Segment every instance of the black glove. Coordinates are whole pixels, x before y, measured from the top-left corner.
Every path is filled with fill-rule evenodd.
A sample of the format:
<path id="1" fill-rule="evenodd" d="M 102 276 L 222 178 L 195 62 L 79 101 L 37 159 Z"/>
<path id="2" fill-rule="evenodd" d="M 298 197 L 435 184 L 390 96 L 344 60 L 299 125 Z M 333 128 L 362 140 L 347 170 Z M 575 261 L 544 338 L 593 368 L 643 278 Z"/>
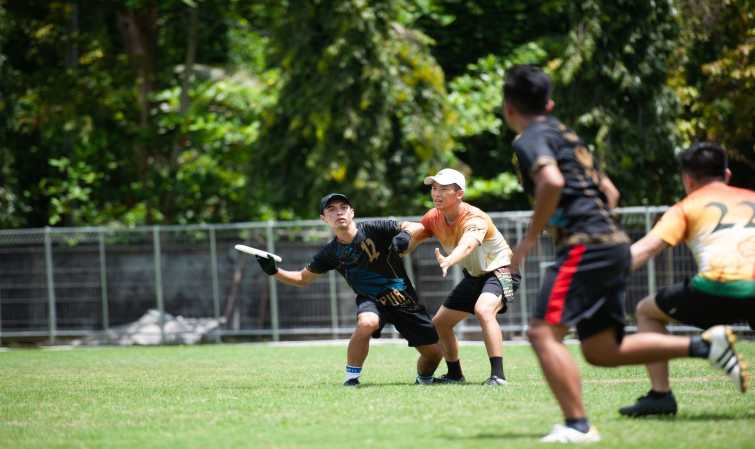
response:
<path id="1" fill-rule="evenodd" d="M 393 251 L 399 254 L 404 253 L 409 247 L 411 237 L 407 230 L 403 230 L 396 234 L 393 238 L 389 250 Z"/>
<path id="2" fill-rule="evenodd" d="M 273 275 L 277 273 L 278 269 L 275 260 L 271 258 L 259 256 L 255 256 L 261 268 L 265 273 L 269 275 Z"/>

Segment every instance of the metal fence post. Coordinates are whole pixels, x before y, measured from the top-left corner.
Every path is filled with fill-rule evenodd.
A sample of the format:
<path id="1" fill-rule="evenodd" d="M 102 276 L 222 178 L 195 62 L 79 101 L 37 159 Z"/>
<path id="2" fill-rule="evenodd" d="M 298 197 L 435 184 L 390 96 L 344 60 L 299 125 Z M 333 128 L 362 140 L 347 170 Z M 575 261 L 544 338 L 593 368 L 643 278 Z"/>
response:
<path id="1" fill-rule="evenodd" d="M 154 256 L 155 278 L 156 301 L 159 314 L 160 340 L 161 344 L 165 342 L 164 326 L 165 322 L 163 296 L 162 282 L 161 265 L 161 257 L 160 234 L 159 225 L 155 225 L 153 228 L 153 250 Z"/>
<path id="2" fill-rule="evenodd" d="M 521 277 L 520 282 L 519 289 L 521 320 L 521 331 L 524 336 L 528 325 L 528 313 L 527 288 L 527 284 L 526 261 L 521 264 L 521 267 L 511 267 L 514 269 L 519 269 Z M 517 245 L 523 240 L 523 226 L 521 220 L 516 220 L 516 227 Z"/>
<path id="3" fill-rule="evenodd" d="M 332 335 L 334 339 L 338 339 L 338 324 L 339 326 L 338 313 L 337 288 L 335 270 L 329 270 L 328 273 L 329 291 L 330 307 L 331 321 Z"/>
<path id="4" fill-rule="evenodd" d="M 650 295 L 654 295 L 656 292 L 656 278 L 655 263 L 654 258 L 650 258 L 647 263 L 647 270 L 648 292 Z M 645 208 L 645 235 L 651 230 L 650 209 L 647 205 Z"/>
<path id="5" fill-rule="evenodd" d="M 279 341 L 280 337 L 279 326 L 278 299 L 276 279 L 272 276 L 268 276 L 269 289 L 270 293 L 271 317 L 272 335 L 274 341 Z M 267 244 L 267 251 L 271 253 L 275 253 L 275 242 L 273 228 L 275 222 L 271 220 L 267 224 L 266 232 Z"/>
<path id="6" fill-rule="evenodd" d="M 213 306 L 213 312 L 216 320 L 220 320 L 220 307 L 219 284 L 218 273 L 217 254 L 215 228 L 212 225 L 209 228 L 210 252 L 210 258 L 212 286 Z M 221 338 L 219 333 L 216 333 L 216 342 L 220 342 Z"/>
<path id="7" fill-rule="evenodd" d="M 100 272 L 101 294 L 102 317 L 103 323 L 103 328 L 106 332 L 109 328 L 109 316 L 107 282 L 107 275 L 106 258 L 104 232 L 102 228 L 99 228 L 98 238 L 99 242 L 99 252 Z"/>
<path id="8" fill-rule="evenodd" d="M 48 302 L 48 335 L 51 343 L 55 343 L 56 339 L 57 318 L 56 317 L 56 303 L 52 254 L 52 244 L 50 232 L 50 228 L 46 226 L 44 236 L 45 256 L 47 276 Z"/>

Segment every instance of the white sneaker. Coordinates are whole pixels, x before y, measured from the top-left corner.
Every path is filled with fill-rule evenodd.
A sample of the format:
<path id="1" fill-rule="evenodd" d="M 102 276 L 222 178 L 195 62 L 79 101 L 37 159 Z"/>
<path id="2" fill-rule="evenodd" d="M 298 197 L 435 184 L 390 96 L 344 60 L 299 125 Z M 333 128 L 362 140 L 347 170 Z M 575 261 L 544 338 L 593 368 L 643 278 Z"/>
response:
<path id="1" fill-rule="evenodd" d="M 601 438 L 597 430 L 594 426 L 591 426 L 588 432 L 584 433 L 572 428 L 557 423 L 549 434 L 540 439 L 541 442 L 550 443 L 586 443 L 597 442 L 601 440 Z"/>
<path id="2" fill-rule="evenodd" d="M 702 339 L 710 344 L 710 350 L 708 358 L 712 366 L 722 369 L 743 394 L 747 389 L 748 376 L 746 364 L 740 355 L 735 351 L 734 344 L 737 338 L 729 326 L 718 325 L 710 328 L 702 334 Z"/>

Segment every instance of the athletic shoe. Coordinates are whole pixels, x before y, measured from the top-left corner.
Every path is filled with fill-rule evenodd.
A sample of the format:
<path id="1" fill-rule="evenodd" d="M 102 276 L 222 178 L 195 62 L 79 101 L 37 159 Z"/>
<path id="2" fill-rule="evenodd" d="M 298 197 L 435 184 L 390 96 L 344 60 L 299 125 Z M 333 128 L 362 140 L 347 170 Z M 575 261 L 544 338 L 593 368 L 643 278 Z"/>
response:
<path id="1" fill-rule="evenodd" d="M 359 379 L 357 378 L 351 378 L 353 379 L 346 380 L 343 385 L 347 387 L 356 387 L 360 385 Z"/>
<path id="2" fill-rule="evenodd" d="M 437 378 L 432 377 L 424 378 L 418 375 L 417 376 L 415 380 L 415 384 L 420 385 L 431 385 L 439 382 L 435 382 Z"/>
<path id="3" fill-rule="evenodd" d="M 434 378 L 434 382 L 432 383 L 445 384 L 461 384 L 465 383 L 465 379 L 463 375 L 459 378 L 457 378 L 449 377 L 448 374 L 445 374 L 438 378 Z"/>
<path id="4" fill-rule="evenodd" d="M 592 425 L 587 433 L 581 432 L 573 428 L 558 424 L 557 423 L 549 434 L 540 439 L 541 442 L 548 443 L 584 443 L 597 442 L 601 440 L 598 430 Z"/>
<path id="5" fill-rule="evenodd" d="M 495 386 L 506 385 L 507 383 L 506 379 L 504 378 L 499 377 L 495 375 L 491 375 L 486 381 L 484 381 L 482 385 Z"/>
<path id="6" fill-rule="evenodd" d="M 653 395 L 652 391 L 643 396 L 638 398 L 635 404 L 623 407 L 619 409 L 619 413 L 624 416 L 633 417 L 639 417 L 651 415 L 675 415 L 677 412 L 677 404 L 674 395 L 670 391 L 667 395 L 661 396 Z"/>
<path id="7" fill-rule="evenodd" d="M 710 344 L 710 350 L 708 358 L 712 366 L 722 369 L 734 383 L 742 393 L 746 393 L 748 378 L 747 367 L 744 361 L 739 354 L 735 351 L 734 344 L 737 338 L 729 326 L 718 325 L 710 328 L 702 334 L 702 339 Z"/>

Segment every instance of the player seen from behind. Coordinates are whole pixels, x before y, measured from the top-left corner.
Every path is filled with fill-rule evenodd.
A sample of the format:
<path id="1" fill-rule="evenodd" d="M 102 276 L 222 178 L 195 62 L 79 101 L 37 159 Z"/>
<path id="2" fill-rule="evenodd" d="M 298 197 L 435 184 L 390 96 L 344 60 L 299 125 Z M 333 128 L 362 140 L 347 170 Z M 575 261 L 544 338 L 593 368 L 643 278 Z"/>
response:
<path id="1" fill-rule="evenodd" d="M 723 370 L 742 392 L 746 387 L 746 375 L 734 348 L 731 330 L 724 326 L 712 327 L 700 336 L 675 336 L 652 333 L 624 334 L 623 297 L 631 261 L 629 239 L 611 218 L 606 186 L 611 183 L 600 172 L 584 142 L 572 131 L 549 114 L 554 105 L 550 97 L 550 81 L 543 71 L 533 66 L 519 65 L 507 70 L 503 91 L 504 97 L 503 114 L 507 123 L 518 135 L 513 144 L 524 189 L 534 197 L 533 214 L 526 234 L 512 255 L 512 268 L 524 261 L 529 250 L 536 245 L 546 225 L 551 225 L 557 247 L 556 264 L 548 270 L 536 302 L 535 314 L 529 325 L 528 335 L 550 388 L 561 408 L 565 421 L 564 425 L 556 425 L 542 442 L 590 442 L 600 440 L 599 432 L 589 423 L 582 400 L 580 372 L 563 340 L 571 325 L 576 327 L 582 352 L 588 362 L 598 366 L 616 366 L 664 361 L 680 357 L 706 358 L 715 366 Z"/>

